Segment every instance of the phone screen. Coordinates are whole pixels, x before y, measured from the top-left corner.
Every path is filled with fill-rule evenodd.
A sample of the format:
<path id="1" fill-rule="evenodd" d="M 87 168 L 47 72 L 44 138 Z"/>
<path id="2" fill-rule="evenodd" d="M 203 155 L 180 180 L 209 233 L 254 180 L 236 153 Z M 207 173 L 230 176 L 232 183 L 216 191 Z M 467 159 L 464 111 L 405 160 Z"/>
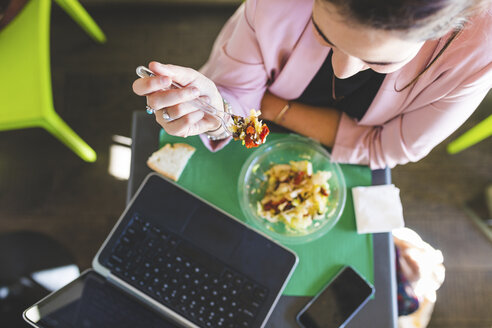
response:
<path id="1" fill-rule="evenodd" d="M 298 322 L 305 328 L 337 328 L 343 326 L 367 301 L 373 292 L 373 287 L 353 269 L 350 267 L 346 267 L 341 270 L 322 292 L 319 293 L 298 315 Z"/>

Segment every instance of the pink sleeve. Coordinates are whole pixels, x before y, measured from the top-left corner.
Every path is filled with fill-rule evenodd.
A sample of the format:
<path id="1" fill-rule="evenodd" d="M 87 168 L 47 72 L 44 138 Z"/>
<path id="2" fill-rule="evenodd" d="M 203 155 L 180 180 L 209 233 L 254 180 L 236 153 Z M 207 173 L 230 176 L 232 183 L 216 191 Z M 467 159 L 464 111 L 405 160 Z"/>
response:
<path id="1" fill-rule="evenodd" d="M 391 168 L 399 164 L 417 161 L 427 155 L 432 149 L 455 131 L 473 112 L 477 108 L 492 86 L 492 64 L 489 64 L 479 72 L 468 78 L 456 89 L 441 99 L 431 102 L 416 109 L 402 114 L 379 126 L 363 126 L 343 113 L 339 126 L 332 155 L 334 160 L 344 163 L 355 163 L 368 165 L 373 169 L 383 168 L 387 166 Z"/>
<path id="2" fill-rule="evenodd" d="M 254 26 L 254 18 L 256 7 L 256 1 L 248 0 L 241 5 L 232 17 L 228 21 L 223 28 L 215 42 L 209 59 L 200 71 L 215 82 L 222 96 L 231 106 L 234 113 L 244 116 L 249 115 L 250 109 L 259 109 L 263 95 L 267 86 L 268 77 L 264 66 L 263 59 L 258 43 Z M 212 151 L 216 151 L 222 148 L 229 142 L 230 138 L 217 142 L 212 142 L 203 135 L 201 137 L 207 147 Z"/>

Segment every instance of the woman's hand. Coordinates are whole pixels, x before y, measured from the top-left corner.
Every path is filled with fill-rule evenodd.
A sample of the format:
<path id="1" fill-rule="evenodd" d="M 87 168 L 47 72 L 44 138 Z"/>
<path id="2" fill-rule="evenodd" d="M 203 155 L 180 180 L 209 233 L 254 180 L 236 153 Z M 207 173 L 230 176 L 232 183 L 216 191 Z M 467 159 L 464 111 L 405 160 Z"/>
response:
<path id="1" fill-rule="evenodd" d="M 151 108 L 155 110 L 156 121 L 163 127 L 168 134 L 183 137 L 199 134 L 210 131 L 217 130 L 220 126 L 220 121 L 215 117 L 197 108 L 190 103 L 193 100 L 199 98 L 208 103 L 219 110 L 223 110 L 223 100 L 213 81 L 193 69 L 189 68 L 172 65 L 167 65 L 156 62 L 151 62 L 148 67 L 158 76 L 147 78 L 140 78 L 133 82 L 133 91 L 138 95 L 147 97 L 147 103 Z M 181 85 L 183 89 L 168 89 L 173 81 Z M 169 116 L 167 120 L 162 115 Z"/>

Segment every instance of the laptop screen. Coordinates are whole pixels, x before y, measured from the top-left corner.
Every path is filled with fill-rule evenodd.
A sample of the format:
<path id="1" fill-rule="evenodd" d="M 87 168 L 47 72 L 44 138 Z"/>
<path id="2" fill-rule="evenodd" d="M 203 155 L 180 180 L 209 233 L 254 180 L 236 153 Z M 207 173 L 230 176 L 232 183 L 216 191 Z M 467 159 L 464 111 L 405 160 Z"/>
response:
<path id="1" fill-rule="evenodd" d="M 72 328 L 135 327 L 155 327 L 172 328 L 177 326 L 139 301 L 134 297 L 130 297 L 115 287 L 102 277 L 93 271 L 88 271 L 54 294 L 25 311 L 26 319 L 37 326 L 44 328 L 53 328 L 57 327 Z"/>

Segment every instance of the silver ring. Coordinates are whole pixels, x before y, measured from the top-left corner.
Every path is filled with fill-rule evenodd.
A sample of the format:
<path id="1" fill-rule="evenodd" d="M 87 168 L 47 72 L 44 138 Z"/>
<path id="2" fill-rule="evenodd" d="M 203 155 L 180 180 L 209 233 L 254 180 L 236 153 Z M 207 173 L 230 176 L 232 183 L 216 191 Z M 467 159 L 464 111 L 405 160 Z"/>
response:
<path id="1" fill-rule="evenodd" d="M 163 111 L 162 115 L 163 119 L 167 121 L 171 121 L 172 120 L 166 109 L 163 109 Z"/>
<path id="2" fill-rule="evenodd" d="M 154 114 L 155 110 L 148 105 L 146 105 L 146 110 L 147 114 Z"/>

